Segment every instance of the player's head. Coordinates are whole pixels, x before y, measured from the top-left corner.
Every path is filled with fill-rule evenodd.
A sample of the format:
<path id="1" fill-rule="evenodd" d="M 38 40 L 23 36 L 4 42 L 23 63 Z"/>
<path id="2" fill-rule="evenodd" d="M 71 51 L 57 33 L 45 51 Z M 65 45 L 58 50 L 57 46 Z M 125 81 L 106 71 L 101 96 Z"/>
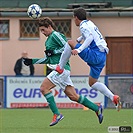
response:
<path id="1" fill-rule="evenodd" d="M 75 21 L 75 23 L 78 27 L 80 23 L 80 22 L 87 19 L 86 12 L 87 11 L 83 8 L 82 7 L 78 8 L 75 8 L 73 12 L 75 14 L 73 14 Z"/>
<path id="2" fill-rule="evenodd" d="M 54 24 L 52 20 L 48 17 L 43 18 L 39 19 L 39 23 L 38 21 L 39 25 L 39 28 L 43 35 L 44 34 L 45 36 L 49 36 L 52 32 L 54 29 Z"/>

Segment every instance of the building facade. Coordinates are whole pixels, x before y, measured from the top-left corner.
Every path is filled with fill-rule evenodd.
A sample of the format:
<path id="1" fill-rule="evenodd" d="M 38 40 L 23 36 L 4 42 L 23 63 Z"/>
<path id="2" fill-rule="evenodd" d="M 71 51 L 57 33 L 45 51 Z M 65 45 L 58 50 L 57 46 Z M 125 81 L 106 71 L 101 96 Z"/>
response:
<path id="1" fill-rule="evenodd" d="M 73 8 L 81 6 L 85 7 L 88 15 L 88 19 L 92 20 L 99 28 L 104 37 L 109 44 L 110 52 L 115 46 L 115 49 L 122 47 L 121 51 L 113 50 L 115 53 L 111 52 L 108 56 L 107 64 L 105 68 L 102 72 L 102 75 L 114 73 L 121 74 L 125 73 L 126 74 L 132 74 L 133 54 L 132 56 L 133 50 L 132 52 L 133 46 L 133 15 L 132 13 L 133 9 L 132 5 L 132 1 L 128 1 L 125 7 L 120 7 L 123 5 L 119 5 L 119 7 L 115 7 L 115 3 L 108 5 L 111 7 L 102 7 L 108 4 L 101 1 L 97 1 L 100 3 L 89 3 L 85 1 L 81 3 L 79 1 L 63 4 L 59 8 L 58 3 L 54 9 L 52 4 L 45 0 L 46 4 L 45 2 L 44 7 L 42 3 L 36 3 L 42 5 L 43 13 L 41 17 L 50 17 L 55 23 L 57 30 L 61 31 L 66 35 L 68 39 L 75 39 L 80 35 L 78 27 L 75 26 L 73 18 Z M 28 51 L 30 58 L 42 58 L 44 55 L 44 51 L 45 49 L 44 44 L 46 39 L 43 35 L 38 32 L 35 21 L 28 17 L 26 12 L 29 5 L 36 1 L 30 1 L 28 2 L 24 1 L 14 0 L 14 4 L 8 5 L 7 6 L 8 0 L 3 2 L 3 4 L 0 10 L 0 69 L 0 75 L 15 75 L 13 70 L 16 60 L 21 56 L 21 52 L 25 50 Z M 89 69 L 85 63 L 77 56 L 72 56 L 70 60 L 71 66 L 72 68 L 71 75 L 89 75 Z M 35 75 L 44 75 L 44 71 L 45 65 L 35 65 Z M 117 73 L 122 64 L 125 64 L 121 71 Z M 128 57 L 124 56 L 126 55 L 125 50 L 128 54 L 129 52 Z M 113 58 L 109 58 L 113 55 L 116 56 Z M 119 60 L 119 65 L 115 65 Z M 129 71 L 123 71 L 129 69 Z M 90 7 L 92 6 L 95 7 L 95 8 Z M 57 2 L 61 2 L 60 0 Z M 112 61 L 116 60 L 116 62 Z M 117 70 L 114 69 L 117 68 Z"/>

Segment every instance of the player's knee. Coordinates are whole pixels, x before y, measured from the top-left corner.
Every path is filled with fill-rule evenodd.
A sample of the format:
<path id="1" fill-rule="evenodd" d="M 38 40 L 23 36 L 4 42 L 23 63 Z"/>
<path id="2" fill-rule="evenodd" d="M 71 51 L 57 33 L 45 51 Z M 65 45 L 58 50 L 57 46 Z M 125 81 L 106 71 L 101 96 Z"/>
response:
<path id="1" fill-rule="evenodd" d="M 73 42 L 73 40 L 69 40 L 67 41 L 70 46 Z"/>
<path id="2" fill-rule="evenodd" d="M 43 86 L 40 87 L 40 92 L 44 95 L 53 91 L 50 90 L 50 88 L 47 88 Z"/>
<path id="3" fill-rule="evenodd" d="M 97 79 L 95 79 L 91 77 L 89 77 L 89 81 L 88 82 L 90 87 L 97 82 Z"/>
<path id="4" fill-rule="evenodd" d="M 70 46 L 73 50 L 74 46 L 75 48 L 76 42 L 72 40 L 68 40 L 69 47 Z"/>
<path id="5" fill-rule="evenodd" d="M 92 81 L 94 82 L 90 81 L 89 80 L 89 85 L 90 87 L 96 82 Z"/>
<path id="6" fill-rule="evenodd" d="M 41 86 L 40 88 L 40 92 L 44 95 L 48 93 L 50 91 L 45 88 L 46 87 Z"/>
<path id="7" fill-rule="evenodd" d="M 44 96 L 44 88 L 42 87 L 40 87 L 40 91 Z"/>
<path id="8" fill-rule="evenodd" d="M 93 84 L 94 83 L 90 83 L 89 81 L 89 84 L 90 88 Z"/>

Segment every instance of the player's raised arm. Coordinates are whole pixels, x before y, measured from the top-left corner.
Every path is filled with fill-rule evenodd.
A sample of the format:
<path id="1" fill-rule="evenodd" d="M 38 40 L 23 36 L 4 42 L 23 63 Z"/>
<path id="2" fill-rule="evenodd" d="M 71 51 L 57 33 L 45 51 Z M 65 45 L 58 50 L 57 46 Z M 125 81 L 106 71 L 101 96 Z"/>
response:
<path id="1" fill-rule="evenodd" d="M 93 36 L 91 35 L 87 38 L 86 39 L 83 43 L 78 49 L 72 50 L 72 53 L 73 55 L 77 55 L 78 53 L 82 52 L 85 48 L 87 48 L 91 43 L 93 41 Z M 75 50 L 77 50 L 75 51 Z M 77 51 L 77 52 L 76 52 Z"/>
<path id="2" fill-rule="evenodd" d="M 49 63 L 48 58 L 44 57 L 46 58 L 38 58 L 30 59 L 24 58 L 23 60 L 24 64 L 28 66 L 32 64 L 45 64 Z"/>

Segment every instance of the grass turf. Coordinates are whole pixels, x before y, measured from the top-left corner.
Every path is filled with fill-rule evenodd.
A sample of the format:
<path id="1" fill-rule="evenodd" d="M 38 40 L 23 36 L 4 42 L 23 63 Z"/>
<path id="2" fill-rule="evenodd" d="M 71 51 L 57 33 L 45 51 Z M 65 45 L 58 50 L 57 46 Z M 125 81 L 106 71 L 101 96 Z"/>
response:
<path id="1" fill-rule="evenodd" d="M 105 109 L 104 112 L 104 119 L 102 124 L 99 124 L 96 116 L 95 113 L 90 110 L 85 111 L 81 109 L 60 109 L 60 112 L 65 116 L 63 120 L 61 121 L 56 125 L 52 127 L 49 126 L 50 121 L 51 123 L 52 118 L 52 114 L 49 109 L 0 109 L 0 133 L 108 133 L 108 127 L 111 126 L 132 126 L 133 129 L 133 109 L 123 109 L 119 112 L 118 112 L 114 109 Z"/>

